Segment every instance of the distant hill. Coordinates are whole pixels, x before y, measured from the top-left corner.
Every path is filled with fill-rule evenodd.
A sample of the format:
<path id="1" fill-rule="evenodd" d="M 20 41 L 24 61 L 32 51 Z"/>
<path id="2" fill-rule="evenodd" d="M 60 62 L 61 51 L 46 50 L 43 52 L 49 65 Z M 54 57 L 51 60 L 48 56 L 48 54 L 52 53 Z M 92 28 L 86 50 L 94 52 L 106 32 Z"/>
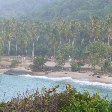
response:
<path id="1" fill-rule="evenodd" d="M 42 19 L 46 19 L 50 20 L 51 19 L 55 19 L 59 17 L 67 19 L 71 19 L 86 20 L 90 17 L 93 16 L 105 17 L 111 15 L 112 15 L 112 0 L 55 0 L 55 3 L 52 5 L 48 5 L 47 7 L 43 7 L 43 11 L 42 9 L 39 13 L 38 11 L 39 15 L 39 17 Z"/>
<path id="2" fill-rule="evenodd" d="M 30 18 L 44 20 L 51 20 L 59 18 L 70 19 L 86 20 L 90 17 L 93 16 L 106 17 L 110 15 L 112 15 L 112 0 L 11 0 L 12 2 L 3 3 L 2 8 L 0 5 L 0 17 L 17 17 L 26 16 Z"/>
<path id="3" fill-rule="evenodd" d="M 38 10 L 42 7 L 43 7 L 49 3 L 50 3 L 51 0 L 9 0 L 5 2 L 5 0 L 3 3 L 3 0 L 0 0 L 1 5 L 0 6 L 0 17 L 19 17 L 28 15 L 33 13 L 38 12 Z"/>

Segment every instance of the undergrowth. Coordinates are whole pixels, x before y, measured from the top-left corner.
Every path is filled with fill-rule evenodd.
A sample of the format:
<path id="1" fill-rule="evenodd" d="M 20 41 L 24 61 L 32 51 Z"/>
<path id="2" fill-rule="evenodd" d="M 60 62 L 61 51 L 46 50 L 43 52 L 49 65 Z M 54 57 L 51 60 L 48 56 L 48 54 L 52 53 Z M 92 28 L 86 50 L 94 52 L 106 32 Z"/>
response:
<path id="1" fill-rule="evenodd" d="M 61 93 L 58 92 L 57 89 L 59 86 L 56 87 L 48 90 L 44 90 L 44 92 L 40 93 L 37 90 L 34 94 L 27 97 L 23 99 L 18 99 L 20 98 L 14 99 L 12 99 L 12 101 L 6 103 L 2 102 L 0 105 L 0 112 L 112 112 L 112 103 L 106 100 L 107 99 L 102 99 L 98 94 L 94 94 L 92 97 L 88 92 L 86 92 L 82 94 L 81 93 L 76 91 L 75 89 L 70 86 L 72 85 L 67 85 L 65 91 Z"/>

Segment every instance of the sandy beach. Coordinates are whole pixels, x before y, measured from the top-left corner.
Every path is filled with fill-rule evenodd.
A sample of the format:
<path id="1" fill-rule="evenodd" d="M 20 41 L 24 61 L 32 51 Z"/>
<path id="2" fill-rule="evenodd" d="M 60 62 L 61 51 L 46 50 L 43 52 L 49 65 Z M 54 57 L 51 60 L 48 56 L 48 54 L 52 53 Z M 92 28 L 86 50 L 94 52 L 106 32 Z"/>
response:
<path id="1" fill-rule="evenodd" d="M 99 76 L 95 75 L 96 76 L 93 76 L 93 72 L 80 73 L 76 72 L 51 72 L 53 73 L 49 73 L 45 76 L 50 77 L 61 77 L 59 78 L 64 77 L 71 77 L 72 79 L 76 79 L 82 81 L 98 82 L 102 83 L 111 84 L 112 84 L 112 77 L 107 76 L 109 75 L 104 75 L 100 76 L 100 79 Z"/>
<path id="2" fill-rule="evenodd" d="M 26 71 L 26 73 L 30 72 L 29 73 L 31 72 L 31 74 L 30 75 L 36 76 L 34 75 L 39 76 L 45 76 L 51 78 L 56 78 L 67 77 L 71 77 L 72 79 L 76 79 L 82 81 L 98 82 L 102 83 L 111 84 L 112 84 L 112 77 L 110 77 L 107 75 L 99 75 L 101 76 L 97 75 L 93 76 L 94 73 L 93 72 L 89 72 L 89 71 L 84 73 L 74 72 L 65 72 L 67 71 L 59 72 L 32 72 L 29 70 L 26 69 L 21 67 L 16 68 L 12 69 L 11 68 L 12 72 L 14 69 L 14 74 L 16 70 L 17 72 L 20 71 L 20 73 L 24 71 L 24 74 Z M 0 73 L 3 73 L 9 71 L 10 69 L 0 69 Z"/>
<path id="3" fill-rule="evenodd" d="M 93 76 L 94 73 L 89 71 L 81 72 L 82 73 L 76 72 L 71 72 L 67 71 L 59 72 L 50 72 L 52 71 L 44 72 L 32 72 L 32 71 L 28 69 L 30 64 L 33 64 L 28 62 L 28 61 L 25 62 L 21 64 L 22 65 L 15 68 L 12 68 L 0 69 L 0 73 L 6 73 L 12 75 L 16 75 L 21 74 L 25 75 L 23 74 L 27 75 L 27 74 L 39 76 L 45 76 L 51 78 L 56 78 L 67 77 L 71 77 L 72 79 L 76 79 L 82 81 L 98 82 L 103 83 L 112 84 L 112 78 L 111 76 L 110 78 L 108 74 L 102 75 L 95 75 Z M 53 67 L 57 64 L 56 63 L 52 61 L 53 62 L 49 61 L 45 63 L 46 66 Z M 71 64 L 67 63 L 66 62 L 65 67 L 70 67 L 70 65 Z M 86 65 L 82 68 L 88 68 L 91 66 Z M 112 73 L 109 75 L 112 76 Z M 5 61 L 4 63 L 1 63 L 3 64 L 5 63 L 6 65 Z"/>

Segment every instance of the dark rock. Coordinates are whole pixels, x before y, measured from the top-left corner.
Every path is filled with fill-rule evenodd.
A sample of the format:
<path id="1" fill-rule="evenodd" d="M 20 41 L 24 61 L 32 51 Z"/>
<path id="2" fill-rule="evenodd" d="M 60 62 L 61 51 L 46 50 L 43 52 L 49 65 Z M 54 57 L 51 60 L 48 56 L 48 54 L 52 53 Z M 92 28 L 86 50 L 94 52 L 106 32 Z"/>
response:
<path id="1" fill-rule="evenodd" d="M 4 74 L 9 75 L 25 75 L 30 74 L 31 76 L 32 72 L 31 71 L 25 70 L 13 69 L 11 69 L 5 72 L 4 73 Z"/>
<path id="2" fill-rule="evenodd" d="M 69 73 L 64 73 L 67 74 Z"/>
<path id="3" fill-rule="evenodd" d="M 97 78 L 102 78 L 99 76 L 97 76 Z"/>
<path id="4" fill-rule="evenodd" d="M 112 75 L 107 76 L 110 77 L 112 77 Z"/>

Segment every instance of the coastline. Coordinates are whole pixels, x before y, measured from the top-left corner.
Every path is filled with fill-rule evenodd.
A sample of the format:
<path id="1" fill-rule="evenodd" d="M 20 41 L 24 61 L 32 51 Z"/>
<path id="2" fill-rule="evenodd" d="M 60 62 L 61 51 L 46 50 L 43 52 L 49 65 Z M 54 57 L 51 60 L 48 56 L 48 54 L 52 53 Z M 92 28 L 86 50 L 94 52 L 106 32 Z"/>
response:
<path id="1" fill-rule="evenodd" d="M 53 73 L 49 73 L 49 74 L 45 76 L 52 78 L 53 77 L 54 78 L 61 77 L 59 78 L 64 77 L 70 77 L 75 80 L 84 81 L 92 82 L 96 82 L 108 84 L 112 84 L 112 77 L 107 76 L 109 75 L 103 75 L 99 77 L 101 78 L 98 78 L 96 74 L 96 76 L 93 76 L 93 72 L 80 73 L 76 72 L 51 72 Z"/>
<path id="2" fill-rule="evenodd" d="M 75 80 L 83 81 L 96 82 L 108 84 L 112 84 L 112 77 L 109 77 L 109 76 L 105 74 L 106 75 L 97 75 L 93 76 L 94 73 L 93 72 L 89 72 L 89 71 L 84 73 L 74 72 L 69 72 L 65 71 L 61 72 L 33 72 L 22 67 L 17 67 L 19 68 L 9 69 L 0 69 L 0 73 L 4 73 L 2 74 L 6 73 L 8 74 L 9 72 L 9 75 L 14 75 L 12 74 L 19 75 L 17 74 L 25 75 L 23 74 L 27 75 L 30 74 L 28 75 L 35 76 L 44 76 L 50 78 L 61 78 L 66 77 L 64 78 L 70 77 Z M 11 74 L 10 72 L 11 70 Z"/>

